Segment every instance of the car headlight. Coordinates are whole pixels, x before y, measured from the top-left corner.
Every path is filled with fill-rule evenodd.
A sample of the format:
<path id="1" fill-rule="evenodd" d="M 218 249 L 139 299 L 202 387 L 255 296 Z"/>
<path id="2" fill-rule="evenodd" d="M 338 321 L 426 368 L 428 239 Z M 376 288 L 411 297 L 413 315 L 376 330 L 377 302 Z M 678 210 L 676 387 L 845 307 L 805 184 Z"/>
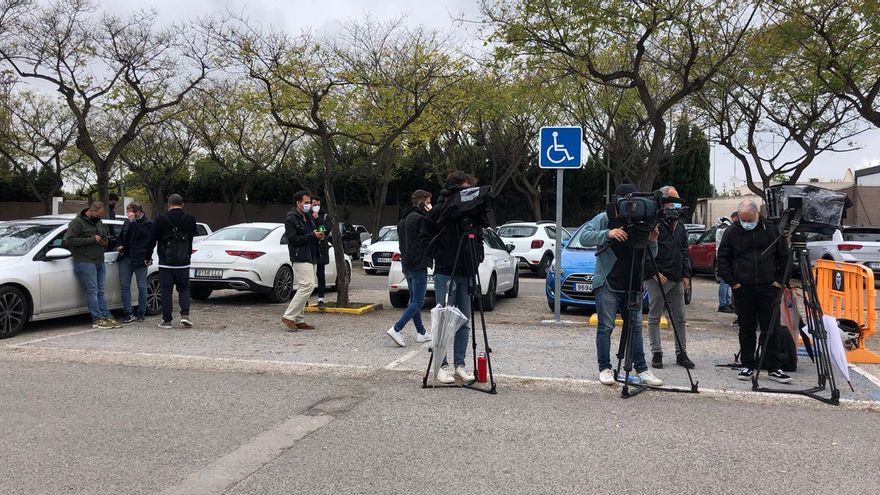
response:
<path id="1" fill-rule="evenodd" d="M 371 257 L 373 253 L 369 250 L 366 250 L 364 254 L 367 257 Z"/>

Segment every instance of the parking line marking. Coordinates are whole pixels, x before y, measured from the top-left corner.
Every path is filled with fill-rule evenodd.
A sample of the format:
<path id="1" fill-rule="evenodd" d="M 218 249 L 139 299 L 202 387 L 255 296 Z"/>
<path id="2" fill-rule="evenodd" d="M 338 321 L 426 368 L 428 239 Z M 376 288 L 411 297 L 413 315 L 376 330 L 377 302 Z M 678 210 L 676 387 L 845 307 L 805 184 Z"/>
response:
<path id="1" fill-rule="evenodd" d="M 101 331 L 104 330 L 108 330 L 110 329 L 94 328 L 72 332 L 40 338 L 22 342 L 18 343 L 7 344 L 8 347 L 20 347 L 32 344 L 56 339 Z"/>
<path id="2" fill-rule="evenodd" d="M 191 494 L 222 494 L 233 485 L 245 479 L 289 450 L 301 439 L 331 423 L 335 418 L 329 415 L 310 416 L 306 415 L 297 415 L 277 426 L 262 432 L 241 446 L 191 474 L 177 484 L 162 491 L 162 495 Z"/>
<path id="3" fill-rule="evenodd" d="M 424 349 L 428 348 L 428 344 L 426 342 L 420 349 L 416 349 L 393 361 L 384 367 L 384 369 L 389 370 L 394 370 L 396 367 L 423 352 Z"/>
<path id="4" fill-rule="evenodd" d="M 867 379 L 876 386 L 880 389 L 880 379 L 869 372 L 858 366 L 850 363 L 849 368 L 858 373 Z"/>

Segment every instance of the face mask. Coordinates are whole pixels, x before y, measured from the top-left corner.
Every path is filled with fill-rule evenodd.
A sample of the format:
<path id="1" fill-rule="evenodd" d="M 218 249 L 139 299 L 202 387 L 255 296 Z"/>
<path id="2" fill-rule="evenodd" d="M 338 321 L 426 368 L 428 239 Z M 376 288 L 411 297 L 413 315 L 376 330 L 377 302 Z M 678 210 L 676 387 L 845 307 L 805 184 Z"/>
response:
<path id="1" fill-rule="evenodd" d="M 303 206 L 303 210 L 305 213 L 309 213 L 311 210 L 311 204 L 304 204 Z"/>
<path id="2" fill-rule="evenodd" d="M 424 203 L 424 208 L 426 211 L 430 211 L 432 209 L 432 205 L 430 203 L 426 203 L 425 205 Z"/>
<path id="3" fill-rule="evenodd" d="M 321 208 L 320 205 L 316 205 L 311 208 L 311 210 L 312 212 L 319 213 Z"/>
<path id="4" fill-rule="evenodd" d="M 753 222 L 747 222 L 741 221 L 740 223 L 743 228 L 748 231 L 753 231 L 756 227 L 758 222 L 757 221 Z"/>

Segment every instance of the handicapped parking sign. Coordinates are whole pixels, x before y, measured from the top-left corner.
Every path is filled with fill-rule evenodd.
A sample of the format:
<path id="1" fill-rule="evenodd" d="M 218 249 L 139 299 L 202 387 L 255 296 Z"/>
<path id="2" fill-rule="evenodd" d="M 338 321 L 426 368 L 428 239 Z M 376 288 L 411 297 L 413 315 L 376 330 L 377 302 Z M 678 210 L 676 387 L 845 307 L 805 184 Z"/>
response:
<path id="1" fill-rule="evenodd" d="M 558 126 L 554 127 L 542 127 L 540 131 L 540 150 L 539 167 L 543 169 L 564 169 L 571 168 L 576 169 L 582 166 L 581 156 L 582 138 L 582 128 L 573 126 Z"/>

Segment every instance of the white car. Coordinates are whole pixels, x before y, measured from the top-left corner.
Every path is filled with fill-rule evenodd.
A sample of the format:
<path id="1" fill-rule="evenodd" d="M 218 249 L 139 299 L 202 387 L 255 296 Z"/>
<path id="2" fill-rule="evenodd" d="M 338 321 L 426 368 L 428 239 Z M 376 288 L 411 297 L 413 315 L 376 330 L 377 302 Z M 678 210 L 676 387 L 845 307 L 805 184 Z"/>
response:
<path id="1" fill-rule="evenodd" d="M 367 249 L 372 243 L 372 237 L 362 241 L 359 251 L 359 255 L 361 259 L 363 258 Z M 384 226 L 380 228 L 377 239 L 381 239 L 387 231 L 392 229 L 396 229 L 396 226 Z"/>
<path id="2" fill-rule="evenodd" d="M 284 302 L 291 299 L 297 284 L 290 260 L 284 223 L 242 223 L 223 228 L 211 234 L 193 249 L 190 272 L 191 295 L 194 299 L 203 300 L 209 298 L 213 290 L 226 289 L 264 293 L 271 302 Z M 329 287 L 335 287 L 337 275 L 332 246 L 330 252 L 331 263 L 327 265 L 325 275 Z M 345 258 L 349 271 L 351 268 L 351 258 L 346 254 Z"/>
<path id="3" fill-rule="evenodd" d="M 493 311 L 496 303 L 497 293 L 501 292 L 506 298 L 514 298 L 518 297 L 519 285 L 518 265 L 516 258 L 512 256 L 499 236 L 492 229 L 484 229 L 484 259 L 479 266 L 479 273 L 482 289 L 483 310 L 488 311 Z M 407 282 L 402 270 L 400 259 L 400 252 L 394 254 L 388 277 L 390 302 L 395 307 L 406 307 L 409 302 L 409 294 Z M 433 297 L 434 291 L 433 270 L 429 269 L 427 289 L 427 295 Z"/>
<path id="4" fill-rule="evenodd" d="M 812 262 L 821 259 L 862 264 L 874 271 L 875 279 L 880 278 L 880 227 L 862 226 L 845 226 L 836 230 L 831 234 L 808 233 L 804 234 L 795 234 L 795 241 L 804 239 Z"/>
<path id="5" fill-rule="evenodd" d="M 498 228 L 498 234 L 505 244 L 512 244 L 514 248 L 512 253 L 518 260 L 521 267 L 528 268 L 541 277 L 545 277 L 548 269 L 553 260 L 557 235 L 555 223 L 549 222 L 509 222 Z M 561 240 L 566 241 L 570 239 L 571 235 L 567 229 L 563 228 Z"/>
<path id="6" fill-rule="evenodd" d="M 373 275 L 378 272 L 387 273 L 390 269 L 394 253 L 399 252 L 399 239 L 396 227 L 390 227 L 379 238 L 376 243 L 372 244 L 364 251 L 363 262 L 364 271 L 369 275 Z"/>
<path id="7" fill-rule="evenodd" d="M 73 262 L 70 251 L 60 247 L 70 219 L 50 217 L 11 221 L 0 224 L 0 339 L 16 335 L 29 322 L 88 313 L 85 296 L 73 271 Z M 111 243 L 105 254 L 106 277 L 105 282 L 105 298 L 110 309 L 118 309 L 122 307 L 115 243 Z M 159 289 L 156 263 L 148 268 L 148 315 L 160 312 Z M 103 221 L 114 237 L 121 233 L 123 220 L 104 220 Z M 132 283 L 132 301 L 137 302 L 137 285 Z"/>
<path id="8" fill-rule="evenodd" d="M 193 244 L 197 244 L 213 232 L 213 231 L 208 224 L 197 222 L 197 235 L 193 237 Z M 71 214 L 45 215 L 39 216 L 33 218 L 42 219 L 60 219 L 68 221 L 68 222 L 75 218 L 76 214 L 69 213 Z M 123 215 L 119 215 L 116 220 L 122 222 L 127 218 Z M 109 222 L 110 220 L 105 219 L 104 222 Z"/>

